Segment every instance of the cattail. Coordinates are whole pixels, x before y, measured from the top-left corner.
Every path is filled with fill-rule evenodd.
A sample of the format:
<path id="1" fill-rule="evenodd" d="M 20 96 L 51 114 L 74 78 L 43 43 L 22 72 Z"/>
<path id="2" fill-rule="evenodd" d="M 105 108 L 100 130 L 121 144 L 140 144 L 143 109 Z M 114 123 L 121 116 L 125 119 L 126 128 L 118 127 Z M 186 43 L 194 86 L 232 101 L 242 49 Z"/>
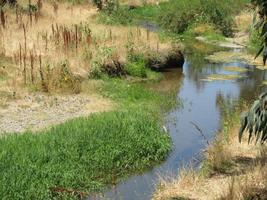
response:
<path id="1" fill-rule="evenodd" d="M 26 55 L 27 53 L 27 41 L 26 28 L 24 23 L 23 24 L 24 39 L 24 49 Z"/>
<path id="2" fill-rule="evenodd" d="M 40 54 L 39 56 L 39 70 L 41 81 L 42 88 L 44 92 L 48 92 L 48 88 L 45 82 L 44 76 L 42 68 L 42 59 Z"/>
<path id="3" fill-rule="evenodd" d="M 15 14 L 16 12 L 16 23 L 18 23 L 18 19 L 19 18 L 18 14 L 19 16 L 18 11 L 18 6 L 16 4 Z"/>
<path id="4" fill-rule="evenodd" d="M 68 29 L 67 33 L 68 43 L 68 47 L 70 45 L 71 41 L 71 33 Z"/>
<path id="5" fill-rule="evenodd" d="M 78 27 L 76 23 L 75 28 L 75 45 L 77 51 L 78 45 Z"/>
<path id="6" fill-rule="evenodd" d="M 30 24 L 32 27 L 32 13 L 31 4 L 31 0 L 29 0 L 29 6 L 28 4 L 29 9 L 29 12 Z"/>
<path id="7" fill-rule="evenodd" d="M 23 70 L 24 82 L 25 86 L 27 83 L 27 77 L 26 72 L 27 74 L 26 69 L 26 54 L 23 55 L 23 59 L 24 69 Z"/>
<path id="8" fill-rule="evenodd" d="M 56 25 L 56 36 L 57 44 L 59 44 L 60 40 L 60 33 L 59 28 L 57 23 Z"/>
<path id="9" fill-rule="evenodd" d="M 22 67 L 22 48 L 20 43 L 19 45 L 19 62 L 20 70 Z"/>
<path id="10" fill-rule="evenodd" d="M 33 85 L 34 82 L 34 57 L 32 51 L 30 54 L 30 60 L 31 74 L 31 81 Z"/>
<path id="11" fill-rule="evenodd" d="M 45 49 L 47 52 L 48 48 L 48 34 L 46 30 L 45 39 Z"/>
<path id="12" fill-rule="evenodd" d="M 3 10 L 4 9 L 0 8 L 0 15 L 1 23 L 4 29 L 5 29 L 6 21 L 5 15 Z"/>

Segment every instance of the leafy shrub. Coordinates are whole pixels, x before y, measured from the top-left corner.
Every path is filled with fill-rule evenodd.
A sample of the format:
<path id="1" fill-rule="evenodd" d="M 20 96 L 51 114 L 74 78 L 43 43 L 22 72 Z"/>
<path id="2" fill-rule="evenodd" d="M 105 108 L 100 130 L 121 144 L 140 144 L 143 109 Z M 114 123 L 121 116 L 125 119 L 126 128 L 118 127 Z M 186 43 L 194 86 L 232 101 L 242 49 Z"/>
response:
<path id="1" fill-rule="evenodd" d="M 146 73 L 147 71 L 146 66 L 144 61 L 141 61 L 137 62 L 130 62 L 128 63 L 124 66 L 125 70 L 127 73 L 128 74 L 132 76 L 140 77 L 145 78 L 147 77 L 147 73 Z"/>
<path id="2" fill-rule="evenodd" d="M 258 52 L 262 45 L 262 41 L 259 31 L 255 30 L 251 30 L 250 33 L 250 35 L 248 43 L 248 50 L 252 53 L 256 54 Z"/>
<path id="3" fill-rule="evenodd" d="M 118 25 L 128 25 L 133 23 L 134 19 L 134 18 L 131 11 L 130 11 L 125 7 L 121 6 L 116 9 L 116 10 L 111 13 L 103 12 L 99 15 L 98 21 L 105 24 Z"/>

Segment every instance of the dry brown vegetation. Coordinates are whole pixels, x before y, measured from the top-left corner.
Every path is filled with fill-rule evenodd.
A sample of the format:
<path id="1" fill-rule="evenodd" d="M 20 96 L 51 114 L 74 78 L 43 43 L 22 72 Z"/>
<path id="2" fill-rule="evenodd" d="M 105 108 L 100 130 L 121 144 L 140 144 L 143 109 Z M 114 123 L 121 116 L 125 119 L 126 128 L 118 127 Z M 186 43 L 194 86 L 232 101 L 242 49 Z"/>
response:
<path id="1" fill-rule="evenodd" d="M 16 7 L 5 6 L 3 10 L 0 27 L 0 107 L 6 110 L 11 106 L 14 101 L 22 100 L 26 97 L 33 98 L 41 92 L 51 95 L 60 94 L 75 94 L 82 93 L 89 96 L 95 94 L 95 88 L 87 89 L 93 80 L 87 80 L 91 73 L 95 70 L 95 66 L 102 67 L 107 73 L 121 75 L 121 68 L 127 59 L 129 48 L 144 55 L 152 55 L 164 54 L 173 48 L 170 42 L 162 42 L 157 34 L 138 27 L 109 26 L 100 24 L 96 21 L 97 10 L 94 6 L 89 4 L 83 5 L 73 5 L 69 3 L 55 3 L 49 1 L 35 0 L 29 1 L 19 0 Z M 96 97 L 92 97 L 94 100 L 93 108 L 97 105 Z M 96 110 L 103 110 L 101 107 Z M 104 101 L 99 98 L 99 102 Z"/>
<path id="2" fill-rule="evenodd" d="M 87 80 L 94 64 L 106 66 L 107 71 L 113 73 L 113 66 L 121 66 L 126 60 L 128 49 L 127 45 L 132 44 L 135 51 L 144 53 L 149 52 L 163 52 L 171 48 L 171 44 L 161 42 L 157 34 L 150 32 L 138 27 L 120 27 L 101 25 L 96 22 L 97 9 L 91 5 L 73 5 L 66 3 L 51 3 L 47 1 L 27 1 L 19 0 L 17 7 L 4 6 L 0 29 L 0 102 L 1 132 L 23 131 L 28 128 L 33 129 L 43 128 L 50 125 L 60 123 L 72 118 L 87 115 L 94 112 L 108 110 L 112 106 L 111 102 L 100 97 L 96 93 L 93 80 Z M 31 11 L 27 10 L 29 3 L 38 9 Z M 56 104 L 50 105 L 50 101 L 55 100 Z M 77 93 L 82 93 L 81 95 L 69 96 Z"/>
<path id="3" fill-rule="evenodd" d="M 225 200 L 263 199 L 262 200 L 266 199 L 267 178 L 266 174 L 267 170 L 267 157 L 266 146 L 260 146 L 252 144 L 249 145 L 245 142 L 240 144 L 237 137 L 238 129 L 237 127 L 232 127 L 230 131 L 229 141 L 219 137 L 216 139 L 221 142 L 216 142 L 207 149 L 206 156 L 206 161 L 208 164 L 209 175 L 203 174 L 203 170 L 197 172 L 192 169 L 185 169 L 180 172 L 179 176 L 172 181 L 171 182 L 162 180 L 158 190 L 154 197 L 155 200 L 176 199 L 187 199 L 210 200 L 218 199 Z"/>
<path id="4" fill-rule="evenodd" d="M 75 6 L 61 3 L 56 5 L 56 10 L 54 4 L 40 1 L 30 3 L 38 6 L 38 2 L 42 5 L 34 12 L 25 11 L 26 3 L 19 1 L 19 6 L 15 9 L 6 8 L 4 11 L 5 21 L 5 27 L 1 26 L 0 45 L 1 57 L 8 58 L 9 62 L 4 63 L 8 66 L 4 71 L 1 67 L 1 76 L 6 72 L 9 78 L 16 86 L 35 85 L 39 85 L 43 91 L 53 91 L 67 87 L 72 89 L 75 94 L 80 92 L 80 82 L 87 77 L 90 70 L 91 65 L 96 62 L 102 65 L 116 64 L 116 62 L 122 63 L 125 62 L 127 54 L 127 44 L 132 43 L 136 46 L 136 51 L 144 53 L 149 51 L 162 52 L 171 48 L 170 43 L 162 43 L 157 35 L 138 27 L 118 27 L 102 25 L 95 23 L 95 16 L 98 12 L 94 7 L 89 5 Z M 10 66 L 13 66 L 12 70 Z"/>

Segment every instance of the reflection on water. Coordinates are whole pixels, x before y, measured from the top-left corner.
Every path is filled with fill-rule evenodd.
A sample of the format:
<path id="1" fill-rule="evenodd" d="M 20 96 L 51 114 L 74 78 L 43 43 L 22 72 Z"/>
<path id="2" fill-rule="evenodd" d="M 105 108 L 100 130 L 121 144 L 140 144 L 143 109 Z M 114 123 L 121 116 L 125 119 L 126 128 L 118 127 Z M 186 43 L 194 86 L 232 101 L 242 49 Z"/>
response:
<path id="1" fill-rule="evenodd" d="M 198 58 L 194 57 L 194 53 L 191 52 L 187 59 L 182 70 L 178 69 L 166 72 L 165 77 L 161 83 L 154 86 L 157 89 L 169 90 L 173 89 L 177 89 L 177 99 L 183 99 L 183 104 L 182 108 L 176 108 L 169 113 L 166 120 L 166 126 L 170 133 L 173 143 L 173 149 L 168 158 L 164 163 L 159 166 L 154 167 L 151 171 L 139 175 L 133 176 L 117 185 L 112 189 L 106 192 L 101 199 L 145 200 L 150 199 L 157 184 L 159 175 L 173 177 L 177 175 L 180 167 L 184 164 L 188 163 L 196 156 L 198 156 L 205 147 L 205 143 L 191 122 L 198 125 L 209 140 L 212 140 L 216 132 L 220 127 L 220 107 L 217 103 L 218 99 L 229 99 L 235 100 L 242 99 L 248 102 L 253 101 L 262 91 L 266 90 L 266 86 L 262 86 L 262 81 L 267 79 L 266 71 L 259 70 L 252 66 L 237 62 L 231 63 L 213 64 L 207 63 L 204 59 L 204 54 L 201 58 L 198 53 L 195 54 Z M 239 72 L 229 72 L 222 69 L 227 66 L 235 66 L 248 69 L 241 75 L 245 78 L 229 81 L 216 81 L 208 82 L 202 80 L 211 74 L 235 74 Z"/>

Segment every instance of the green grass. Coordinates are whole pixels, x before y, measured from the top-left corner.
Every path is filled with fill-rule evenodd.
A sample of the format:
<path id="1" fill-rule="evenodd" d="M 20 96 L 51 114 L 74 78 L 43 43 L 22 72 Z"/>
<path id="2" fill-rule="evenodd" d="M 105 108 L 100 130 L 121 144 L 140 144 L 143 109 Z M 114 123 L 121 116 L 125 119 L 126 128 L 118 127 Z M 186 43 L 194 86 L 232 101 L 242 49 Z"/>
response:
<path id="1" fill-rule="evenodd" d="M 49 187 L 59 187 L 75 189 L 88 192 L 97 191 L 107 184 L 133 173 L 147 168 L 165 158 L 170 149 L 170 137 L 162 132 L 156 119 L 141 111 L 128 110 L 123 112 L 117 111 L 101 114 L 96 114 L 90 117 L 77 119 L 55 127 L 48 131 L 42 132 L 37 135 L 28 132 L 22 135 L 14 135 L 6 137 L 0 140 L 0 168 L 1 172 L 0 185 L 0 199 L 52 199 Z"/>
<path id="2" fill-rule="evenodd" d="M 146 89 L 142 84 L 136 83 L 132 84 L 124 80 L 120 79 L 109 79 L 104 82 L 102 93 L 105 97 L 112 99 L 117 102 L 120 102 L 119 106 L 123 109 L 131 109 L 131 108 L 135 109 L 140 108 L 147 111 L 152 115 L 160 117 L 164 111 L 167 111 L 175 106 L 179 105 L 180 102 L 176 102 L 176 92 L 170 91 L 167 93 L 162 93 L 153 91 Z"/>
<path id="3" fill-rule="evenodd" d="M 147 90 L 145 87 L 139 84 L 133 84 L 121 79 L 108 79 L 103 81 L 101 92 L 103 96 L 108 97 L 118 103 L 115 111 L 96 114 L 86 118 L 78 118 L 57 126 L 45 131 L 41 131 L 37 134 L 29 132 L 19 135 L 13 134 L 0 139 L 0 199 L 72 199 L 76 197 L 67 194 L 53 194 L 49 188 L 57 187 L 87 192 L 101 191 L 106 186 L 127 177 L 132 174 L 140 172 L 164 160 L 171 148 L 171 141 L 169 135 L 163 132 L 161 124 L 162 117 L 162 112 L 174 105 L 175 96 L 162 94 Z"/>
<path id="4" fill-rule="evenodd" d="M 256 54 L 260 49 L 262 46 L 262 40 L 260 36 L 260 33 L 259 32 L 255 30 L 251 30 L 250 33 L 250 37 L 248 43 L 248 48 L 247 48 L 249 52 L 256 55 Z"/>

